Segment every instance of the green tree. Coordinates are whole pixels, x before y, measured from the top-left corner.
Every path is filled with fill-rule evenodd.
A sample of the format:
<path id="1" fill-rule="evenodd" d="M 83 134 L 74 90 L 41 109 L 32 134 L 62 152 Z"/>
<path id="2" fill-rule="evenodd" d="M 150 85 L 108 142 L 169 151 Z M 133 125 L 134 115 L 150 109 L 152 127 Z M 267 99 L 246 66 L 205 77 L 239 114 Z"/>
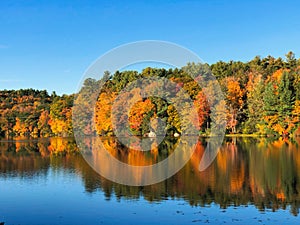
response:
<path id="1" fill-rule="evenodd" d="M 247 86 L 247 107 L 245 110 L 245 114 L 247 115 L 247 119 L 245 123 L 244 122 L 243 132 L 246 133 L 255 133 L 259 132 L 259 128 L 262 123 L 263 118 L 262 117 L 264 110 L 264 102 L 262 96 L 264 96 L 264 89 L 265 85 L 261 75 L 255 75 L 251 74 Z"/>
<path id="2" fill-rule="evenodd" d="M 281 135 L 290 131 L 291 119 L 292 112 L 294 101 L 294 97 L 292 93 L 291 78 L 289 72 L 284 71 L 281 76 L 280 81 L 278 85 L 275 83 L 270 81 L 267 85 L 264 94 L 264 118 L 267 124 L 268 131 L 274 132 Z"/>

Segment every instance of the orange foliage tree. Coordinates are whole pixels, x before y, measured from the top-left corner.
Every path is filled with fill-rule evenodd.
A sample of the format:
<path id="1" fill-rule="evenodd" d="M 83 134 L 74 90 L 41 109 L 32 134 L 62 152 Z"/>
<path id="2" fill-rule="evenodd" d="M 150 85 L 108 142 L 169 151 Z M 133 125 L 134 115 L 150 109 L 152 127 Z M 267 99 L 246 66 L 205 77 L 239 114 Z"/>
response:
<path id="1" fill-rule="evenodd" d="M 242 108 L 243 106 L 243 92 L 238 81 L 233 77 L 229 77 L 225 79 L 227 91 L 226 98 L 227 100 L 227 104 L 229 108 L 228 113 L 228 120 L 227 127 L 230 128 L 232 133 L 236 133 L 236 126 L 238 122 L 238 114 Z"/>

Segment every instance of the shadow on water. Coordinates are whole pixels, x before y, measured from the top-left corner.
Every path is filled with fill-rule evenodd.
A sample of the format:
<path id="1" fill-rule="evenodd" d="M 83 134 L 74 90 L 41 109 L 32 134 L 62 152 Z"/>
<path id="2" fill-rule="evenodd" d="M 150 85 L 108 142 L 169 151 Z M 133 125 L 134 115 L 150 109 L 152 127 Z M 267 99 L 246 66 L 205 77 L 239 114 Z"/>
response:
<path id="1" fill-rule="evenodd" d="M 205 148 L 205 139 L 199 139 L 195 151 L 190 160 L 179 172 L 170 178 L 160 183 L 141 187 L 127 186 L 114 183 L 100 176 L 91 168 L 78 151 L 75 141 L 69 138 L 50 138 L 34 140 L 0 141 L 0 179 L 5 179 L 13 177 L 25 177 L 29 179 L 34 179 L 38 176 L 46 176 L 49 170 L 62 170 L 75 174 L 82 179 L 86 193 L 104 192 L 107 200 L 114 196 L 119 200 L 123 198 L 128 199 L 138 199 L 142 196 L 150 202 L 160 201 L 177 198 L 183 199 L 193 206 L 207 206 L 213 203 L 219 204 L 224 209 L 230 206 L 253 205 L 259 210 L 263 211 L 267 209 L 276 210 L 289 208 L 292 215 L 298 215 L 300 203 L 300 140 L 274 140 L 250 138 L 226 138 L 215 160 L 204 172 L 198 172 L 199 164 Z M 103 142 L 108 152 L 121 161 L 134 165 L 147 165 L 159 162 L 172 153 L 172 149 L 176 144 L 176 139 L 165 140 L 161 145 L 149 152 L 142 152 L 129 149 L 124 147 L 113 138 L 104 138 Z"/>

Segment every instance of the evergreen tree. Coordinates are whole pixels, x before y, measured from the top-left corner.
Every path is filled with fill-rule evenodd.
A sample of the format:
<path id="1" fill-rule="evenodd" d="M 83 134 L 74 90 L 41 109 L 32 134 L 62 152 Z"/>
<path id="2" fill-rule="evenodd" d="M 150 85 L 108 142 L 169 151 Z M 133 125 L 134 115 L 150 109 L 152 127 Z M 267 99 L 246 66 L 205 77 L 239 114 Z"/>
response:
<path id="1" fill-rule="evenodd" d="M 251 90 L 249 86 L 248 89 L 249 89 L 247 95 L 247 108 L 245 112 L 247 119 L 244 125 L 243 133 L 254 133 L 259 132 L 259 126 L 261 125 L 262 121 L 262 115 L 264 111 L 264 99 L 262 98 L 264 91 L 264 83 L 260 76 L 254 79 L 256 80 L 252 83 L 251 88 Z"/>

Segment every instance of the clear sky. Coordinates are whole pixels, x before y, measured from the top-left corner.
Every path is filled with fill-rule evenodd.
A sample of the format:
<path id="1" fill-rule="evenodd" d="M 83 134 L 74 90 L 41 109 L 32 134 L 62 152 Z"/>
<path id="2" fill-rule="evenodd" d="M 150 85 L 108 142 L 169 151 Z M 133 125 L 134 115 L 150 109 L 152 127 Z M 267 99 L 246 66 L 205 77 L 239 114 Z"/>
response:
<path id="1" fill-rule="evenodd" d="M 205 62 L 212 63 L 220 60 L 225 61 L 233 60 L 248 61 L 258 55 L 263 57 L 268 55 L 284 57 L 287 52 L 292 50 L 298 59 L 300 55 L 300 1 L 275 1 L 238 0 L 222 1 L 211 0 L 203 1 L 159 1 L 155 0 L 149 1 L 68 1 L 54 0 L 50 1 L 38 0 L 14 1 L 0 1 L 0 89 L 14 89 L 25 88 L 46 89 L 51 93 L 54 89 L 58 94 L 75 92 L 86 68 L 97 58 L 111 49 L 125 43 L 142 40 L 161 40 L 173 42 L 188 48 L 198 54 Z"/>

